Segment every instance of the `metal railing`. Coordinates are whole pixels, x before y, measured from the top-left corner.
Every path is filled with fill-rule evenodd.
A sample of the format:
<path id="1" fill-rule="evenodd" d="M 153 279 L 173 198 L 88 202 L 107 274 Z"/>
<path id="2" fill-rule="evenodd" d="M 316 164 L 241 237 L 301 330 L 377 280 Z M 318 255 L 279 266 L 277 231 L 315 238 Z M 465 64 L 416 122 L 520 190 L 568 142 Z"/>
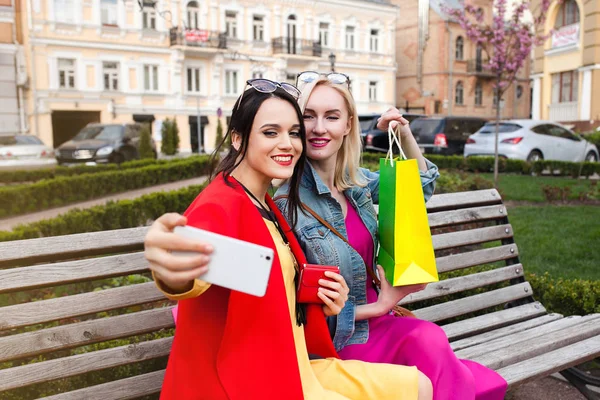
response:
<path id="1" fill-rule="evenodd" d="M 273 54 L 287 54 L 317 57 L 321 57 L 322 51 L 322 45 L 317 41 L 287 37 L 280 37 L 272 39 Z"/>
<path id="2" fill-rule="evenodd" d="M 223 49 L 227 48 L 227 35 L 223 32 L 206 30 L 204 29 L 194 29 L 175 27 L 170 29 L 170 45 L 174 46 L 178 45 L 196 47 Z"/>
<path id="3" fill-rule="evenodd" d="M 489 60 L 479 59 L 472 59 L 467 62 L 467 73 L 481 77 L 488 78 L 494 78 L 495 76 L 491 70 L 485 67 L 489 62 Z"/>
<path id="4" fill-rule="evenodd" d="M 549 120 L 559 122 L 565 122 L 574 121 L 578 120 L 578 102 L 577 101 L 573 102 L 569 102 L 555 103 L 549 105 Z"/>

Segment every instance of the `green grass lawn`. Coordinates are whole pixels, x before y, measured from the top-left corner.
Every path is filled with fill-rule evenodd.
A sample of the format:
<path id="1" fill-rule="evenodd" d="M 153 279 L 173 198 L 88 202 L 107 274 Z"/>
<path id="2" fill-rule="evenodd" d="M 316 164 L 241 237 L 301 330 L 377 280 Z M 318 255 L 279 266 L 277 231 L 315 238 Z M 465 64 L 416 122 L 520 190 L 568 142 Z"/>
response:
<path id="1" fill-rule="evenodd" d="M 526 272 L 542 273 L 547 272 L 554 277 L 592 279 L 596 280 L 600 279 L 600 207 L 594 206 L 520 206 L 508 209 L 508 218 L 514 229 L 515 240 L 518 246 L 521 260 Z"/>
<path id="2" fill-rule="evenodd" d="M 591 181 L 586 179 L 576 179 L 564 177 L 551 177 L 522 175 L 506 174 L 499 174 L 499 189 L 504 200 L 542 202 L 546 201 L 543 190 L 543 186 L 571 187 L 570 199 L 577 199 L 580 192 L 588 191 L 591 185 Z M 493 174 L 489 173 L 479 174 L 493 182 Z"/>

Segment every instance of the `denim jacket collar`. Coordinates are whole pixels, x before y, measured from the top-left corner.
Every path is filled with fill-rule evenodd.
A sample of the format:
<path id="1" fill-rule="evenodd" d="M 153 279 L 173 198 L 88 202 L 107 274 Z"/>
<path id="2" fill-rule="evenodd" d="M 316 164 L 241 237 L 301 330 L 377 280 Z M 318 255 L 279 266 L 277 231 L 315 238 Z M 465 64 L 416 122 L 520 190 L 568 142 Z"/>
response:
<path id="1" fill-rule="evenodd" d="M 327 194 L 331 194 L 331 192 L 327 185 L 321 179 L 317 172 L 308 160 L 305 164 L 304 171 L 301 178 L 301 185 L 307 188 L 316 192 L 320 195 Z"/>

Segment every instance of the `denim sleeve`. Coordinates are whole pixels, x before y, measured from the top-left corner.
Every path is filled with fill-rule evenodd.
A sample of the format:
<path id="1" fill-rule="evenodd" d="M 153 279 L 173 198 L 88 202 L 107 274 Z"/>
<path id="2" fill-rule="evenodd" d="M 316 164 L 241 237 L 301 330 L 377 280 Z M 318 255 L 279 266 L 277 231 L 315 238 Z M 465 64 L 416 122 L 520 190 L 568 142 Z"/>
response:
<path id="1" fill-rule="evenodd" d="M 355 328 L 355 324 L 356 308 L 354 296 L 349 295 L 348 300 L 339 315 L 327 317 L 327 322 L 334 346 L 337 352 L 343 349 L 348 341 L 353 336 Z"/>
<path id="2" fill-rule="evenodd" d="M 435 182 L 439 176 L 438 167 L 429 160 L 425 158 L 427 169 L 425 172 L 419 170 L 425 201 L 428 201 L 434 193 L 435 186 Z M 373 172 L 367 169 L 361 168 L 361 171 L 367 180 L 367 186 L 371 193 L 374 204 L 379 204 L 379 171 Z"/>

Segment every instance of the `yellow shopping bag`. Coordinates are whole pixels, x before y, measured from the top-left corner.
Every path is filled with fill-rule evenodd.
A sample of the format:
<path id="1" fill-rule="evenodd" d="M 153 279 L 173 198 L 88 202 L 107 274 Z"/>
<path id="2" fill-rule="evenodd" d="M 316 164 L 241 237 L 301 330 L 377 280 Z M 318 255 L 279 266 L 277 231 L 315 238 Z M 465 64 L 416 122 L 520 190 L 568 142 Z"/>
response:
<path id="1" fill-rule="evenodd" d="M 439 280 L 420 176 L 417 162 L 414 158 L 409 161 L 403 153 L 397 133 L 390 126 L 388 133 L 390 146 L 386 158 L 380 159 L 379 217 L 379 229 L 380 247 L 377 262 L 384 268 L 387 280 L 394 286 L 399 286 L 435 282 Z M 400 149 L 400 157 L 394 159 L 392 151 L 393 143 L 397 144 Z"/>

